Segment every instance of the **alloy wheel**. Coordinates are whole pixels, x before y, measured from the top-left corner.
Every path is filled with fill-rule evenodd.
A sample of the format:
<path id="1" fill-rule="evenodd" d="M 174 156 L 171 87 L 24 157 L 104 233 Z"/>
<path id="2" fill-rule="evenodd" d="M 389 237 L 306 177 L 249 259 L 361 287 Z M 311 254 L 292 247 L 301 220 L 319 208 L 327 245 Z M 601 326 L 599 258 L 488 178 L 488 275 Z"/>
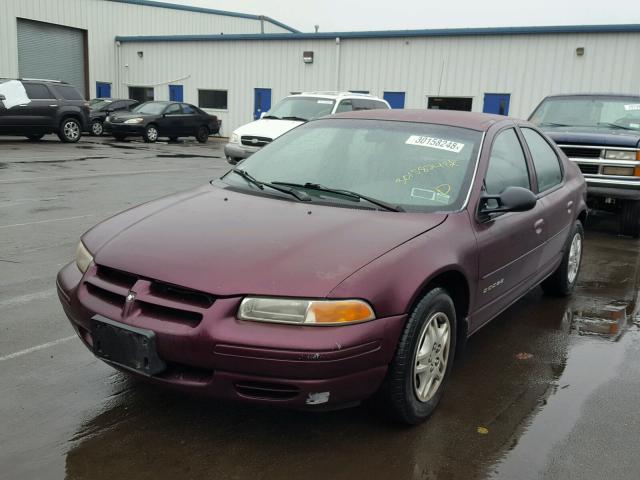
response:
<path id="1" fill-rule="evenodd" d="M 70 140 L 74 141 L 79 138 L 80 133 L 80 129 L 78 123 L 72 120 L 70 120 L 64 123 L 63 129 L 65 137 Z"/>
<path id="2" fill-rule="evenodd" d="M 451 326 L 448 316 L 442 312 L 436 312 L 425 322 L 420 334 L 414 359 L 413 378 L 414 392 L 419 401 L 427 402 L 435 395 L 444 379 L 449 355 Z"/>
<path id="3" fill-rule="evenodd" d="M 579 269 L 581 260 L 582 240 L 580 233 L 576 233 L 573 238 L 571 244 L 569 253 L 567 273 L 568 281 L 572 284 L 575 280 L 577 276 Z"/>

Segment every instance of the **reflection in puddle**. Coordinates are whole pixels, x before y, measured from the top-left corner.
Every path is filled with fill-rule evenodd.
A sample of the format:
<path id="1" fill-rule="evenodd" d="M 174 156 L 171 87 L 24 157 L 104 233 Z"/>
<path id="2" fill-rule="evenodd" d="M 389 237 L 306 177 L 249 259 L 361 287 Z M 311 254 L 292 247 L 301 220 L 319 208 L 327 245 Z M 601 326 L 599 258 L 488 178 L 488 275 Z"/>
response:
<path id="1" fill-rule="evenodd" d="M 627 328 L 631 318 L 627 314 L 628 302 L 612 302 L 600 308 L 588 308 L 569 313 L 572 317 L 572 330 L 579 335 L 596 335 L 606 337 L 610 340 L 617 341 Z"/>

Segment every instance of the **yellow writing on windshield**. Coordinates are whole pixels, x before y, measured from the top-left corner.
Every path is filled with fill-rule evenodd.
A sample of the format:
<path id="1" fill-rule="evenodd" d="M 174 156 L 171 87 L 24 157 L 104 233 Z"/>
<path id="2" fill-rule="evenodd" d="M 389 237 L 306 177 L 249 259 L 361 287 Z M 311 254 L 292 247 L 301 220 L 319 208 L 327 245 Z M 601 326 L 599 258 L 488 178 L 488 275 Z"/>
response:
<path id="1" fill-rule="evenodd" d="M 454 168 L 460 166 L 457 160 L 447 160 L 440 162 L 433 162 L 422 165 L 412 169 L 401 177 L 396 178 L 394 182 L 399 183 L 406 184 L 415 177 L 425 174 L 429 174 L 438 169 L 443 168 Z"/>

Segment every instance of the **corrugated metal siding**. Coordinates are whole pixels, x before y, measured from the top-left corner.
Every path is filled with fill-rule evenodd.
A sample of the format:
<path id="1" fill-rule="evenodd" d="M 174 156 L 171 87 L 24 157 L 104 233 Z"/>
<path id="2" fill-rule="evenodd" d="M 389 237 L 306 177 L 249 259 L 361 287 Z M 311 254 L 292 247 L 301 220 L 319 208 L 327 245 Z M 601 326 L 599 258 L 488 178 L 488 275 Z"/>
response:
<path id="1" fill-rule="evenodd" d="M 235 33 L 260 33 L 260 24 L 259 20 L 144 6 L 100 0 L 0 0 L 0 77 L 15 77 L 19 75 L 18 69 L 16 19 L 21 18 L 46 22 L 88 30 L 89 77 L 92 97 L 95 93 L 95 82 L 99 80 L 116 84 L 116 51 L 113 38 L 118 35 L 161 35 Z M 265 30 L 271 33 L 288 31 L 265 21 Z M 113 95 L 125 93 L 114 90 Z"/>
<path id="2" fill-rule="evenodd" d="M 640 93 L 640 33 L 599 33 L 594 34 L 565 34 L 373 39 L 350 39 L 341 41 L 339 89 L 363 89 L 382 97 L 384 91 L 406 91 L 406 108 L 426 108 L 428 96 L 456 96 L 473 97 L 473 111 L 482 111 L 484 93 L 511 93 L 510 115 L 526 118 L 544 96 L 555 93 L 586 92 L 617 92 Z M 122 64 L 127 64 L 125 83 L 147 85 L 184 77 L 185 101 L 197 103 L 197 88 L 227 89 L 229 93 L 229 110 L 215 112 L 224 120 L 223 133 L 227 135 L 236 127 L 252 120 L 253 106 L 253 89 L 257 87 L 273 88 L 273 104 L 292 91 L 336 90 L 336 40 L 306 40 L 285 41 L 179 42 L 122 43 Z M 314 50 L 314 63 L 306 66 L 301 59 L 304 50 Z M 168 88 L 156 88 L 157 99 L 167 98 Z M 584 57 L 575 56 L 576 47 L 585 47 Z M 144 50 L 144 59 L 140 60 L 135 53 Z"/>
<path id="3" fill-rule="evenodd" d="M 65 81 L 76 87 L 81 93 L 85 94 L 85 85 L 84 36 L 81 30 L 57 26 L 45 23 L 19 19 L 17 25 L 19 72 L 19 77 L 36 78 L 45 78 Z"/>

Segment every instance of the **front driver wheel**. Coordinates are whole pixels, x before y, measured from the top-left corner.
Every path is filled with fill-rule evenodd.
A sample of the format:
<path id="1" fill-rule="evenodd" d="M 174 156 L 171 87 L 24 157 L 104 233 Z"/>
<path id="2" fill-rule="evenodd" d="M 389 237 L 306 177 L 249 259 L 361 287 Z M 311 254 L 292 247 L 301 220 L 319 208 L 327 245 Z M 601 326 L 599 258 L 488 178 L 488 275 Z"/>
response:
<path id="1" fill-rule="evenodd" d="M 74 143 L 78 141 L 81 137 L 81 126 L 78 120 L 74 118 L 67 118 L 62 121 L 58 133 L 58 135 L 61 141 L 68 143 Z"/>
<path id="2" fill-rule="evenodd" d="M 98 120 L 92 122 L 90 130 L 91 130 L 91 134 L 95 136 L 100 136 L 102 135 L 104 130 L 102 122 Z"/>
<path id="3" fill-rule="evenodd" d="M 154 125 L 148 125 L 145 129 L 143 137 L 143 140 L 147 143 L 153 143 L 157 141 L 158 137 L 158 131 L 156 126 Z"/>
<path id="4" fill-rule="evenodd" d="M 432 414 L 442 397 L 444 384 L 452 368 L 456 342 L 456 313 L 452 299 L 443 288 L 435 288 L 425 295 L 411 313 L 399 342 L 395 357 L 390 365 L 387 379 L 383 390 L 394 418 L 406 424 L 417 424 L 425 420 Z"/>
<path id="5" fill-rule="evenodd" d="M 553 274 L 543 281 L 541 286 L 545 294 L 560 297 L 569 295 L 573 290 L 576 284 L 580 268 L 583 248 L 584 232 L 581 221 L 576 221 L 568 240 L 561 263 Z"/>

